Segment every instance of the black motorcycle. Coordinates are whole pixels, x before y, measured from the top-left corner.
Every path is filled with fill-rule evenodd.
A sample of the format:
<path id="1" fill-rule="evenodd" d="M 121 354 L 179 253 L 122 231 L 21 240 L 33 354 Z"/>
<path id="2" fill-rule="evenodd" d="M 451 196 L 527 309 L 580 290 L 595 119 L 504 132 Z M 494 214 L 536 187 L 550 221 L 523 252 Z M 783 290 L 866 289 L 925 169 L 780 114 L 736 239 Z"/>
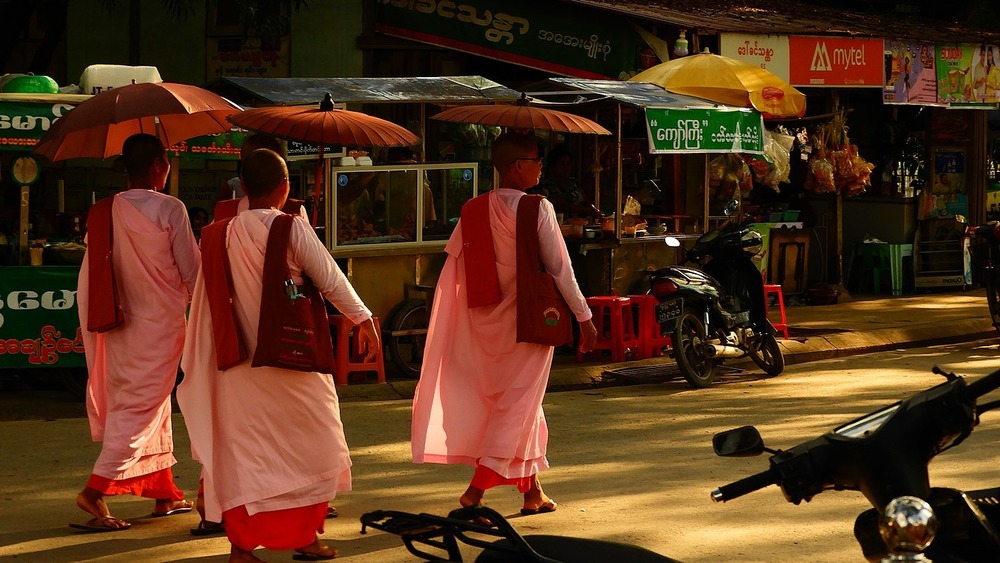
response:
<path id="1" fill-rule="evenodd" d="M 1000 272 L 993 262 L 995 254 L 1000 260 L 1000 221 L 991 221 L 983 225 L 966 227 L 965 237 L 982 239 L 984 242 L 976 256 L 982 256 L 981 264 L 983 272 L 983 279 L 987 297 L 987 302 L 993 325 L 1000 334 Z"/>
<path id="2" fill-rule="evenodd" d="M 947 381 L 889 406 L 842 425 L 821 436 L 786 451 L 766 449 L 758 431 L 752 425 L 716 434 L 712 439 L 716 455 L 736 457 L 772 453 L 768 470 L 713 490 L 711 497 L 718 502 L 727 501 L 771 485 L 779 485 L 787 501 L 797 504 L 827 490 L 860 490 L 874 507 L 857 517 L 854 530 L 866 558 L 873 562 L 887 556 L 890 547 L 900 550 L 899 537 L 879 530 L 879 526 L 907 520 L 910 525 L 902 539 L 902 548 L 916 558 L 922 552 L 936 563 L 1000 561 L 1000 489 L 967 491 L 929 486 L 928 463 L 936 455 L 961 443 L 979 422 L 979 415 L 1000 405 L 1000 400 L 976 405 L 978 398 L 1000 387 L 1000 370 L 967 385 L 963 378 L 934 367 L 934 373 L 946 376 Z M 886 545 L 886 539 L 893 539 L 893 545 Z"/>
<path id="3" fill-rule="evenodd" d="M 641 563 L 680 563 L 675 560 L 637 546 L 617 542 L 551 535 L 520 535 L 502 515 L 484 505 L 455 509 L 446 517 L 423 513 L 419 514 L 379 510 L 361 515 L 361 533 L 365 534 L 368 527 L 399 535 L 408 551 L 422 560 L 460 562 L 464 561 L 459 546 L 460 542 L 483 550 L 475 559 L 475 563 L 599 563 L 618 562 Z M 480 524 L 484 518 L 494 525 L 490 526 Z"/>
<path id="4" fill-rule="evenodd" d="M 739 203 L 732 199 L 723 210 L 729 218 L 721 227 L 703 234 L 685 254 L 686 261 L 702 262 L 701 269 L 680 265 L 673 265 L 650 273 L 650 292 L 659 302 L 655 311 L 663 333 L 672 335 L 672 353 L 684 378 L 694 387 L 711 386 L 715 376 L 715 368 L 725 360 L 749 356 L 768 376 L 776 376 L 784 370 L 784 359 L 776 338 L 776 331 L 767 318 L 762 276 L 750 258 L 761 248 L 762 240 L 760 234 L 747 226 L 749 220 L 740 221 L 733 217 Z M 668 237 L 667 244 L 680 245 L 679 241 Z"/>

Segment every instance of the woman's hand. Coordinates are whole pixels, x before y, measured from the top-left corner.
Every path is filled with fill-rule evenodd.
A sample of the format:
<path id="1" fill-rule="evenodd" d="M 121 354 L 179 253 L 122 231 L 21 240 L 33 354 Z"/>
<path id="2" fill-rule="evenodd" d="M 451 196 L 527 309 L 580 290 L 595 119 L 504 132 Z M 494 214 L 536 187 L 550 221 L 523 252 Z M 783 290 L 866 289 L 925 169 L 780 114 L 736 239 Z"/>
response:
<path id="1" fill-rule="evenodd" d="M 589 319 L 580 323 L 580 334 L 579 349 L 580 353 L 586 353 L 592 350 L 597 338 L 597 330 L 591 319 Z"/>
<path id="2" fill-rule="evenodd" d="M 376 360 L 377 354 L 381 354 L 381 347 L 380 334 L 376 330 L 373 320 L 370 318 L 359 325 L 359 333 L 360 341 L 366 348 L 367 352 L 365 358 L 366 363 Z"/>

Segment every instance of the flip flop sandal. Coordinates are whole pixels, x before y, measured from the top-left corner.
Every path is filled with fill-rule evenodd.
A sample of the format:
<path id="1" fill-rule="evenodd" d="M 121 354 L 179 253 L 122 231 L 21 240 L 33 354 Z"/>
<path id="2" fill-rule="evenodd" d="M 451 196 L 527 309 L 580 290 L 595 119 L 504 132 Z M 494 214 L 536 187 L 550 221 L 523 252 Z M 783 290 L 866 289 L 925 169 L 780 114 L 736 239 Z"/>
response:
<path id="1" fill-rule="evenodd" d="M 318 554 L 312 553 L 308 553 L 296 552 L 292 557 L 293 560 L 300 561 L 316 561 L 331 560 L 337 557 L 336 553 L 329 555 Z"/>
<path id="2" fill-rule="evenodd" d="M 329 519 L 336 518 L 340 515 L 339 514 L 338 510 L 334 507 L 333 506 L 329 506 L 327 511 L 326 518 Z"/>
<path id="3" fill-rule="evenodd" d="M 120 520 L 112 516 L 107 516 L 100 518 L 94 518 L 83 524 L 70 523 L 68 527 L 90 533 L 118 532 L 119 531 L 128 530 L 131 526 L 131 524 L 125 521 L 120 521 L 125 523 L 125 526 L 121 527 L 111 527 L 100 523 L 110 520 Z"/>
<path id="4" fill-rule="evenodd" d="M 149 516 L 156 518 L 163 517 L 191 512 L 193 510 L 193 506 L 185 506 L 172 509 L 162 513 L 152 512 Z"/>
<path id="5" fill-rule="evenodd" d="M 553 512 L 556 510 L 557 504 L 555 501 L 551 501 L 542 504 L 537 507 L 533 509 L 529 508 L 523 508 L 520 510 L 520 514 L 525 516 L 529 515 L 533 515 Z"/>
<path id="6" fill-rule="evenodd" d="M 202 520 L 197 527 L 190 530 L 190 534 L 193 536 L 205 536 L 223 533 L 225 533 L 225 522 L 211 522 Z"/>

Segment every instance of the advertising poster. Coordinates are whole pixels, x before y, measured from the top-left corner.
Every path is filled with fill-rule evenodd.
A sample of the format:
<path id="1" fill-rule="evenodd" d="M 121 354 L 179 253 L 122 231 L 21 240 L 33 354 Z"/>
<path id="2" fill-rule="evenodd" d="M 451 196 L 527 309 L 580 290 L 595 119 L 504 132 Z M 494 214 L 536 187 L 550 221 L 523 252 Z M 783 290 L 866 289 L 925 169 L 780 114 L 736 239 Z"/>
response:
<path id="1" fill-rule="evenodd" d="M 934 151 L 933 158 L 933 176 L 929 193 L 922 194 L 919 215 L 920 219 L 951 217 L 958 215 L 968 215 L 968 198 L 966 194 L 965 177 L 965 152 L 960 148 L 942 148 Z"/>
<path id="2" fill-rule="evenodd" d="M 884 84 L 884 42 L 880 39 L 842 37 L 790 36 L 789 41 L 789 82 L 794 86 L 825 86 L 882 88 Z"/>
<path id="3" fill-rule="evenodd" d="M 883 101 L 887 104 L 905 104 L 938 105 L 937 94 L 937 76 L 935 70 L 935 46 L 930 43 L 891 41 L 885 41 L 885 83 L 883 93 Z"/>
<path id="4" fill-rule="evenodd" d="M 997 46 L 968 44 L 942 44 L 937 46 L 936 74 L 939 103 L 960 106 L 978 106 L 995 105 L 1000 99 L 1000 70 L 995 66 L 999 59 Z"/>

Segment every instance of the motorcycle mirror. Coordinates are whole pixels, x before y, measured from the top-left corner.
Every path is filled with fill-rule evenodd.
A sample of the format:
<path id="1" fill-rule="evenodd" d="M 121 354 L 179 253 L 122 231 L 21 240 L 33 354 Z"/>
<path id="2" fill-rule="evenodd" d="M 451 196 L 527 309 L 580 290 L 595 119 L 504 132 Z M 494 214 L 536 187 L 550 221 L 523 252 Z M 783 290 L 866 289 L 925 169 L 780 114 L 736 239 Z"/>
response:
<path id="1" fill-rule="evenodd" d="M 668 237 L 665 237 L 664 242 L 668 245 L 666 246 L 674 247 L 678 247 L 682 246 L 680 240 L 674 237 Z"/>
<path id="2" fill-rule="evenodd" d="M 752 426 L 745 426 L 715 434 L 712 441 L 715 454 L 722 457 L 749 457 L 758 455 L 766 451 L 762 438 L 756 428 Z"/>
<path id="3" fill-rule="evenodd" d="M 735 199 L 729 199 L 725 204 L 723 210 L 723 214 L 728 217 L 736 213 L 739 207 L 739 201 Z"/>

